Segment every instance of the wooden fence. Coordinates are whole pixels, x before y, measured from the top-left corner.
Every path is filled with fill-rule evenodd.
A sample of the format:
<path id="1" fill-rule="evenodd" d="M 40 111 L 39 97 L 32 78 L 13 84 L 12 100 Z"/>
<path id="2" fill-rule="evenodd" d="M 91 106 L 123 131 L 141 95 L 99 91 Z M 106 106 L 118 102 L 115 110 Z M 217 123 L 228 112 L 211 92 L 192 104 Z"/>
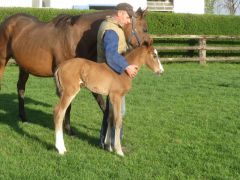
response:
<path id="1" fill-rule="evenodd" d="M 208 61 L 240 61 L 240 56 L 238 57 L 233 57 L 235 56 L 229 57 L 218 57 L 220 56 L 214 57 L 207 57 L 207 51 L 239 51 L 240 53 L 240 43 L 236 46 L 213 46 L 207 45 L 207 40 L 240 40 L 240 36 L 236 36 L 210 35 L 151 35 L 151 37 L 155 40 L 168 39 L 171 40 L 181 39 L 192 40 L 190 39 L 198 40 L 198 45 L 190 46 L 155 46 L 155 48 L 159 51 L 168 50 L 166 51 L 183 50 L 196 50 L 200 53 L 198 57 L 189 57 L 163 58 L 159 58 L 164 62 L 168 62 L 187 61 L 198 61 L 202 64 L 204 64 Z"/>
<path id="2" fill-rule="evenodd" d="M 194 61 L 198 61 L 202 64 L 204 64 L 209 61 L 240 61 L 240 56 L 235 56 L 219 57 L 221 56 L 213 57 L 207 57 L 207 51 L 239 51 L 239 55 L 240 53 L 240 36 L 226 36 L 220 35 L 222 36 L 214 35 L 151 35 L 151 37 L 155 40 L 159 41 L 167 39 L 172 40 L 180 39 L 189 40 L 193 39 L 194 40 L 198 40 L 198 45 L 188 46 L 158 46 L 160 45 L 153 46 L 159 51 L 183 51 L 194 50 L 198 51 L 199 56 L 193 57 L 173 57 L 175 58 L 160 57 L 161 62 L 169 62 Z M 239 40 L 237 45 L 231 46 L 217 46 L 207 45 L 207 40 Z M 12 59 L 9 62 L 9 64 L 14 63 L 16 62 Z"/>

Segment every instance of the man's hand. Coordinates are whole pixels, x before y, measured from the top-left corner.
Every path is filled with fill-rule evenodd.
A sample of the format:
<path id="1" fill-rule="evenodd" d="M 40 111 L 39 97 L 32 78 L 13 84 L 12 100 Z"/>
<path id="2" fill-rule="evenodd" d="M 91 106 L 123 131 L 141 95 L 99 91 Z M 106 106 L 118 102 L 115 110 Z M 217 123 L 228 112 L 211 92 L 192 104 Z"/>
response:
<path id="1" fill-rule="evenodd" d="M 127 66 L 125 70 L 127 74 L 128 74 L 130 78 L 134 78 L 137 74 L 138 73 L 138 69 L 139 69 L 137 65 L 131 65 Z"/>

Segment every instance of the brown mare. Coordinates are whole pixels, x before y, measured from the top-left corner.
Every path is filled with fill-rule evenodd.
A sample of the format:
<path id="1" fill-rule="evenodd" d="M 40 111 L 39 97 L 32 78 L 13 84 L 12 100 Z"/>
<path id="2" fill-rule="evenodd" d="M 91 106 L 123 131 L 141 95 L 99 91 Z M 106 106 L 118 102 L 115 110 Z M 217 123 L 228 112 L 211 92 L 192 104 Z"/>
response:
<path id="1" fill-rule="evenodd" d="M 71 102 L 80 90 L 81 87 L 85 87 L 91 91 L 100 94 L 104 95 L 108 95 L 113 108 L 110 111 L 110 116 L 114 117 L 108 119 L 114 121 L 108 123 L 108 127 L 106 139 L 105 143 L 110 151 L 112 150 L 111 143 L 111 130 L 112 124 L 115 128 L 115 141 L 114 149 L 118 155 L 124 156 L 121 146 L 120 141 L 120 129 L 122 125 L 121 108 L 121 104 L 123 96 L 125 96 L 130 89 L 132 80 L 126 73 L 119 75 L 110 69 L 107 64 L 103 63 L 98 63 L 90 61 L 86 59 L 80 58 L 75 58 L 61 63 L 56 71 L 55 75 L 55 79 L 57 87 L 60 97 L 60 101 L 56 106 L 54 112 L 55 131 L 56 141 L 55 145 L 57 149 L 60 154 L 64 154 L 66 150 L 64 143 L 62 126 L 65 113 L 67 109 Z M 125 56 L 129 64 L 133 64 L 138 65 L 139 68 L 145 64 L 152 70 L 156 73 L 159 74 L 164 71 L 158 57 L 157 51 L 151 46 L 143 45 L 135 49 L 130 52 Z"/>
<path id="2" fill-rule="evenodd" d="M 53 76 L 56 66 L 65 60 L 77 57 L 82 57 L 96 61 L 97 53 L 97 34 L 100 24 L 106 16 L 114 13 L 113 9 L 112 11 L 104 11 L 88 14 L 75 16 L 65 15 L 61 15 L 47 23 L 40 22 L 38 19 L 32 16 L 24 14 L 18 14 L 8 17 L 0 26 L 0 83 L 2 78 L 4 70 L 9 58 L 14 58 L 19 66 L 20 71 L 17 86 L 19 105 L 19 115 L 23 122 L 27 120 L 24 105 L 24 100 L 25 86 L 29 76 L 29 74 L 42 77 L 49 77 Z M 147 24 L 144 18 L 146 13 L 140 9 L 136 12 L 137 16 L 130 25 L 126 26 L 124 30 L 129 43 L 133 48 L 139 45 L 144 41 L 149 41 L 150 39 L 147 33 Z M 65 124 L 65 128 L 70 134 L 70 111 L 71 107 L 70 105 L 66 113 Z M 105 108 L 105 104 L 102 97 L 95 94 L 95 98 L 103 111 Z"/>

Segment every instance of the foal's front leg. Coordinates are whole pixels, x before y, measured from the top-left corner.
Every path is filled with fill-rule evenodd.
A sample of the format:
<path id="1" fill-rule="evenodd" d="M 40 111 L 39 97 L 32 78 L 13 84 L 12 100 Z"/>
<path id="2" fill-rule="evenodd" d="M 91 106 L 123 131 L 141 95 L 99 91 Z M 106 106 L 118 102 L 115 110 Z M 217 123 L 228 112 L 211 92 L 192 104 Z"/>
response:
<path id="1" fill-rule="evenodd" d="M 114 116 L 114 120 L 113 124 L 115 129 L 115 137 L 114 148 L 117 154 L 121 156 L 124 156 L 124 154 L 122 150 L 120 138 L 120 132 L 122 125 L 121 107 L 122 97 L 118 96 L 117 96 L 115 96 L 112 100 Z"/>

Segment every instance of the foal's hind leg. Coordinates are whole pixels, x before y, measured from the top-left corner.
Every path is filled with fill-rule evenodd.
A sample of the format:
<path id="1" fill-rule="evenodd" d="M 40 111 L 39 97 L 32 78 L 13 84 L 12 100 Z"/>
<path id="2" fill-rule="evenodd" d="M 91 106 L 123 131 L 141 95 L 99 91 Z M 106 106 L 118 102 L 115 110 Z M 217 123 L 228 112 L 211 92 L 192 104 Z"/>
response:
<path id="1" fill-rule="evenodd" d="M 64 154 L 66 151 L 65 144 L 64 146 L 63 133 L 63 128 L 62 130 L 64 116 L 69 105 L 76 95 L 78 93 L 79 89 L 77 89 L 70 93 L 66 92 L 66 93 L 63 92 L 60 99 L 59 103 L 56 106 L 54 112 L 55 133 L 55 146 L 60 154 Z"/>
<path id="2" fill-rule="evenodd" d="M 19 117 L 21 118 L 22 122 L 27 122 L 26 114 L 25 113 L 24 100 L 25 86 L 27 81 L 29 77 L 29 73 L 26 72 L 20 68 L 19 69 L 19 77 L 17 85 L 18 98 L 19 106 Z"/>

